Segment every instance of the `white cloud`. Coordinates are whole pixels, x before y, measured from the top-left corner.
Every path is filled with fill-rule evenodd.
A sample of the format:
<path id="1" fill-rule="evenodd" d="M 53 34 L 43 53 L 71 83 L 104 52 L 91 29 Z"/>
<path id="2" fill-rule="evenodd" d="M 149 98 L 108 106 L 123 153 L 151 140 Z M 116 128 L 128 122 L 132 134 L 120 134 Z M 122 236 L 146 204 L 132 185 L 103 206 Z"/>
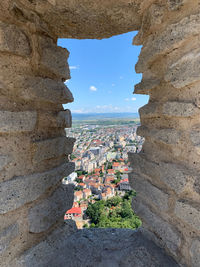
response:
<path id="1" fill-rule="evenodd" d="M 123 76 L 120 76 L 120 79 L 123 79 Z"/>
<path id="2" fill-rule="evenodd" d="M 90 86 L 90 90 L 93 91 L 97 91 L 97 88 L 94 86 Z"/>
<path id="3" fill-rule="evenodd" d="M 70 80 L 67 80 L 63 83 L 66 84 L 70 82 Z"/>
<path id="4" fill-rule="evenodd" d="M 136 98 L 134 97 L 130 98 L 125 98 L 125 102 L 126 100 L 127 102 L 131 100 L 132 101 L 136 101 Z"/>
<path id="5" fill-rule="evenodd" d="M 74 70 L 79 69 L 79 66 L 69 66 L 70 71 L 71 70 Z"/>
<path id="6" fill-rule="evenodd" d="M 112 83 L 112 87 L 116 86 L 115 85 L 115 83 Z"/>

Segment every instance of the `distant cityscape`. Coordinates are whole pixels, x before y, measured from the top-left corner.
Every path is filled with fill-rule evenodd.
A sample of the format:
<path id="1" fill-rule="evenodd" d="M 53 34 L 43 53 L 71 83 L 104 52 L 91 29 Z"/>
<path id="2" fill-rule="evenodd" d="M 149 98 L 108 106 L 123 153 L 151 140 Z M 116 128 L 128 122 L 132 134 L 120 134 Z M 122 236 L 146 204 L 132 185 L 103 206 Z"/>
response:
<path id="1" fill-rule="evenodd" d="M 75 189 L 73 207 L 67 211 L 64 218 L 65 220 L 72 219 L 76 222 L 77 227 L 80 229 L 86 226 L 91 226 L 91 221 L 87 214 L 88 206 L 100 200 L 107 200 L 116 196 L 123 197 L 126 192 L 131 190 L 128 179 L 128 174 L 130 170 L 128 159 L 128 152 L 138 153 L 141 150 L 144 139 L 141 137 L 136 135 L 136 131 L 139 124 L 139 119 L 132 120 L 123 118 L 121 119 L 114 119 L 106 120 L 104 124 L 101 120 L 83 121 L 77 121 L 72 129 L 66 129 L 66 135 L 72 137 L 76 138 L 73 153 L 71 156 L 71 161 L 75 163 L 75 171 L 67 177 L 63 179 L 63 184 L 74 184 L 74 191 Z"/>

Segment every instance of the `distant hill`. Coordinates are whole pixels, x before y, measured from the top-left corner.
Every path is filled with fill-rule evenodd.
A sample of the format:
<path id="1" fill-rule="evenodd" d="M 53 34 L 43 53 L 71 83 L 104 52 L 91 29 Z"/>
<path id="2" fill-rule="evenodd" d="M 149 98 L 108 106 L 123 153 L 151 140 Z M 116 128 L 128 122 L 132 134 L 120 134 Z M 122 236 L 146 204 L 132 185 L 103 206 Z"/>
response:
<path id="1" fill-rule="evenodd" d="M 75 120 L 96 120 L 111 119 L 115 119 L 132 118 L 139 118 L 139 114 L 137 113 L 94 113 L 82 114 L 72 113 L 72 119 Z"/>

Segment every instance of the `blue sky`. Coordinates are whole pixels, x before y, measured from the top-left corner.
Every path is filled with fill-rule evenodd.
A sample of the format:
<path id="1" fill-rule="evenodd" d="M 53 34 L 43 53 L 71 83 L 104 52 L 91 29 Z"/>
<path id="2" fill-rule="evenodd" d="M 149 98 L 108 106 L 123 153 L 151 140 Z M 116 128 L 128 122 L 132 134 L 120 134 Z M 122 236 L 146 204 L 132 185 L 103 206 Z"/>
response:
<path id="1" fill-rule="evenodd" d="M 101 40 L 85 40 L 63 39 L 58 39 L 58 45 L 67 48 L 70 53 L 69 59 L 69 63 L 71 74 L 71 79 L 65 82 L 66 84 L 73 94 L 74 98 L 74 102 L 63 107 L 71 109 L 72 113 L 88 113 L 129 112 L 137 112 L 139 107 L 145 105 L 148 101 L 148 96 L 140 95 L 133 95 L 134 85 L 140 82 L 142 75 L 140 74 L 136 74 L 134 67 L 138 59 L 141 47 L 132 45 L 133 37 L 137 34 L 134 32 L 128 33 Z"/>

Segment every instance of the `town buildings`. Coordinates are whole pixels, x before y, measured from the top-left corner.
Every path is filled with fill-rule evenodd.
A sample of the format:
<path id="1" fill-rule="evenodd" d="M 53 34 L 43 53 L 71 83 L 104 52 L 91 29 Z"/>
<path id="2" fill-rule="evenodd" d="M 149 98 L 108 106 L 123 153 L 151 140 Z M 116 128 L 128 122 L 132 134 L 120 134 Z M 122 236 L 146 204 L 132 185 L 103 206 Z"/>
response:
<path id="1" fill-rule="evenodd" d="M 71 219 L 75 220 L 78 228 L 82 228 L 85 223 L 89 224 L 86 214 L 86 211 L 89 204 L 99 200 L 106 200 L 117 195 L 122 196 L 127 190 L 131 190 L 128 179 L 128 172 L 130 171 L 129 164 L 127 160 L 128 156 L 127 155 L 129 151 L 135 152 L 139 152 L 142 146 L 143 138 L 136 135 L 137 125 L 130 125 L 110 127 L 102 127 L 84 125 L 78 128 L 70 129 L 67 134 L 76 138 L 72 159 L 76 166 L 76 172 L 65 178 L 63 183 L 72 183 L 75 185 L 74 200 L 73 208 L 67 211 L 64 220 Z"/>

